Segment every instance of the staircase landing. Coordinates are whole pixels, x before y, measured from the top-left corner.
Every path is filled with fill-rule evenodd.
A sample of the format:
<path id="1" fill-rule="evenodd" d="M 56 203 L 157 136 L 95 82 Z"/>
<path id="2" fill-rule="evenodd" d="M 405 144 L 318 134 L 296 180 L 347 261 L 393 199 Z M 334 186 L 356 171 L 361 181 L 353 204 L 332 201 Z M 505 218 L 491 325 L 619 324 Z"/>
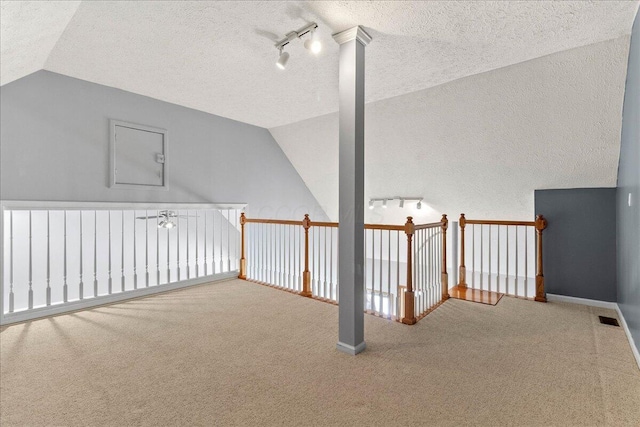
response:
<path id="1" fill-rule="evenodd" d="M 482 290 L 467 288 L 463 288 L 456 286 L 449 290 L 449 297 L 463 300 L 485 304 L 496 305 L 499 301 L 504 295 L 503 293 L 500 293 Z"/>

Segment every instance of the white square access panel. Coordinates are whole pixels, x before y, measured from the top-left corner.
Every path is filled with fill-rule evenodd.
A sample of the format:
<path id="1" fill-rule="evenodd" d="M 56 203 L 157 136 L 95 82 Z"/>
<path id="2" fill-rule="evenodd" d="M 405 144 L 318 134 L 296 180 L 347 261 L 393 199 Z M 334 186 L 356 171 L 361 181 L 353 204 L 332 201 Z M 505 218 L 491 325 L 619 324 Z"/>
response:
<path id="1" fill-rule="evenodd" d="M 121 121 L 111 120 L 111 165 L 110 172 L 111 178 L 110 182 L 112 188 L 133 188 L 164 189 L 168 188 L 166 175 L 167 135 L 166 130 L 147 126 L 134 124 Z"/>

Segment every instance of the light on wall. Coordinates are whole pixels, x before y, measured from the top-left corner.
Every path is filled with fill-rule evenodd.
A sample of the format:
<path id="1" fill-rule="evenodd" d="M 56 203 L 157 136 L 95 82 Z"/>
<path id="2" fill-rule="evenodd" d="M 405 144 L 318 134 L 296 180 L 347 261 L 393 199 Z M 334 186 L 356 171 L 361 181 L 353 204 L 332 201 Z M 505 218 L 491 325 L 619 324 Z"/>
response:
<path id="1" fill-rule="evenodd" d="M 305 35 L 309 34 L 304 43 L 304 47 L 312 53 L 317 55 L 322 50 L 322 45 L 315 32 L 318 27 L 318 25 L 314 22 L 298 30 L 287 33 L 284 38 L 276 43 L 275 46 L 280 52 L 279 57 L 276 63 L 278 68 L 284 70 L 289 59 L 289 53 L 283 51 L 284 47 L 296 39 L 300 39 Z"/>

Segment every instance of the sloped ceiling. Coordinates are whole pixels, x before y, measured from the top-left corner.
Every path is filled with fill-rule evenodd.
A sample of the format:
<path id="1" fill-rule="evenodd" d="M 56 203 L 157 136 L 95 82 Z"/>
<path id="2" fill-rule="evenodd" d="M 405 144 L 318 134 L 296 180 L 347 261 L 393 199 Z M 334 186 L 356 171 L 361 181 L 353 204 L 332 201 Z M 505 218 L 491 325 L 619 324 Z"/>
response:
<path id="1" fill-rule="evenodd" d="M 80 4 L 80 1 L 57 2 L 37 1 L 24 2 L 20 1 L 2 1 L 0 5 L 0 84 L 2 85 L 42 69 L 49 55 Z"/>
<path id="2" fill-rule="evenodd" d="M 375 39 L 367 49 L 367 103 L 421 90 L 471 75 L 517 63 L 552 53 L 619 37 L 629 33 L 637 2 L 533 1 L 463 2 L 339 2 L 207 1 L 135 2 L 83 1 L 43 65 L 47 70 L 141 94 L 263 127 L 270 128 L 337 111 L 338 46 L 331 38 L 332 33 L 357 25 L 363 25 Z M 288 48 L 292 57 L 285 72 L 274 67 L 278 55 L 273 42 L 310 21 L 317 21 L 324 49 L 318 58 L 308 54 L 298 41 Z M 26 34 L 41 34 L 49 28 L 29 13 L 12 14 L 18 2 L 3 2 L 12 26 L 2 28 L 2 39 L 14 27 Z M 31 54 L 23 45 L 23 57 L 8 61 L 7 69 L 20 68 L 20 63 Z M 65 2 L 53 2 L 56 10 L 67 7 Z M 9 76 L 19 76 L 19 71 L 7 71 Z"/>
<path id="3" fill-rule="evenodd" d="M 574 1 L 347 2 L 275 1 L 237 2 L 79 2 L 1 2 L 2 85 L 42 68 L 271 129 L 270 131 L 331 218 L 337 219 L 337 160 L 338 48 L 330 34 L 361 24 L 374 37 L 366 52 L 367 150 L 367 197 L 420 196 L 431 209 L 416 211 L 395 209 L 367 211 L 369 222 L 400 222 L 408 212 L 426 220 L 445 212 L 455 217 L 462 210 L 475 217 L 529 218 L 533 213 L 533 189 L 615 185 L 628 38 L 639 1 Z M 278 52 L 272 45 L 286 33 L 315 20 L 324 50 L 315 58 L 296 41 L 286 48 L 292 56 L 285 72 L 274 67 Z"/>

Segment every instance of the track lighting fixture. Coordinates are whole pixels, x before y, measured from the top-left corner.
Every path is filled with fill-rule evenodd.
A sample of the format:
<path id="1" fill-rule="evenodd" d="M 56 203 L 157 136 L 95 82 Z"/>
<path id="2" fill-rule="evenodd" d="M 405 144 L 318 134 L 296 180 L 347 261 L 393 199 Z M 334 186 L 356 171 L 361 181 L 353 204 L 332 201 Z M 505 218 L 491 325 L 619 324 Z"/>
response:
<path id="1" fill-rule="evenodd" d="M 302 38 L 304 35 L 309 34 L 304 43 L 305 48 L 314 54 L 318 54 L 322 50 L 322 45 L 315 32 L 318 27 L 318 25 L 314 22 L 298 30 L 287 33 L 284 38 L 276 43 L 275 47 L 279 50 L 280 54 L 276 64 L 278 68 L 284 70 L 289 57 L 289 53 L 283 51 L 284 47 L 293 41 L 293 40 Z"/>
<path id="2" fill-rule="evenodd" d="M 397 197 L 379 198 L 373 198 L 369 200 L 369 209 L 373 209 L 376 202 L 381 202 L 381 207 L 385 209 L 388 207 L 388 202 L 392 201 L 397 200 L 399 201 L 398 208 L 404 208 L 405 202 L 416 202 L 416 209 L 421 209 L 422 205 L 421 203 L 422 199 L 421 197 L 416 197 L 412 198 L 406 197 L 401 197 L 395 196 Z"/>

